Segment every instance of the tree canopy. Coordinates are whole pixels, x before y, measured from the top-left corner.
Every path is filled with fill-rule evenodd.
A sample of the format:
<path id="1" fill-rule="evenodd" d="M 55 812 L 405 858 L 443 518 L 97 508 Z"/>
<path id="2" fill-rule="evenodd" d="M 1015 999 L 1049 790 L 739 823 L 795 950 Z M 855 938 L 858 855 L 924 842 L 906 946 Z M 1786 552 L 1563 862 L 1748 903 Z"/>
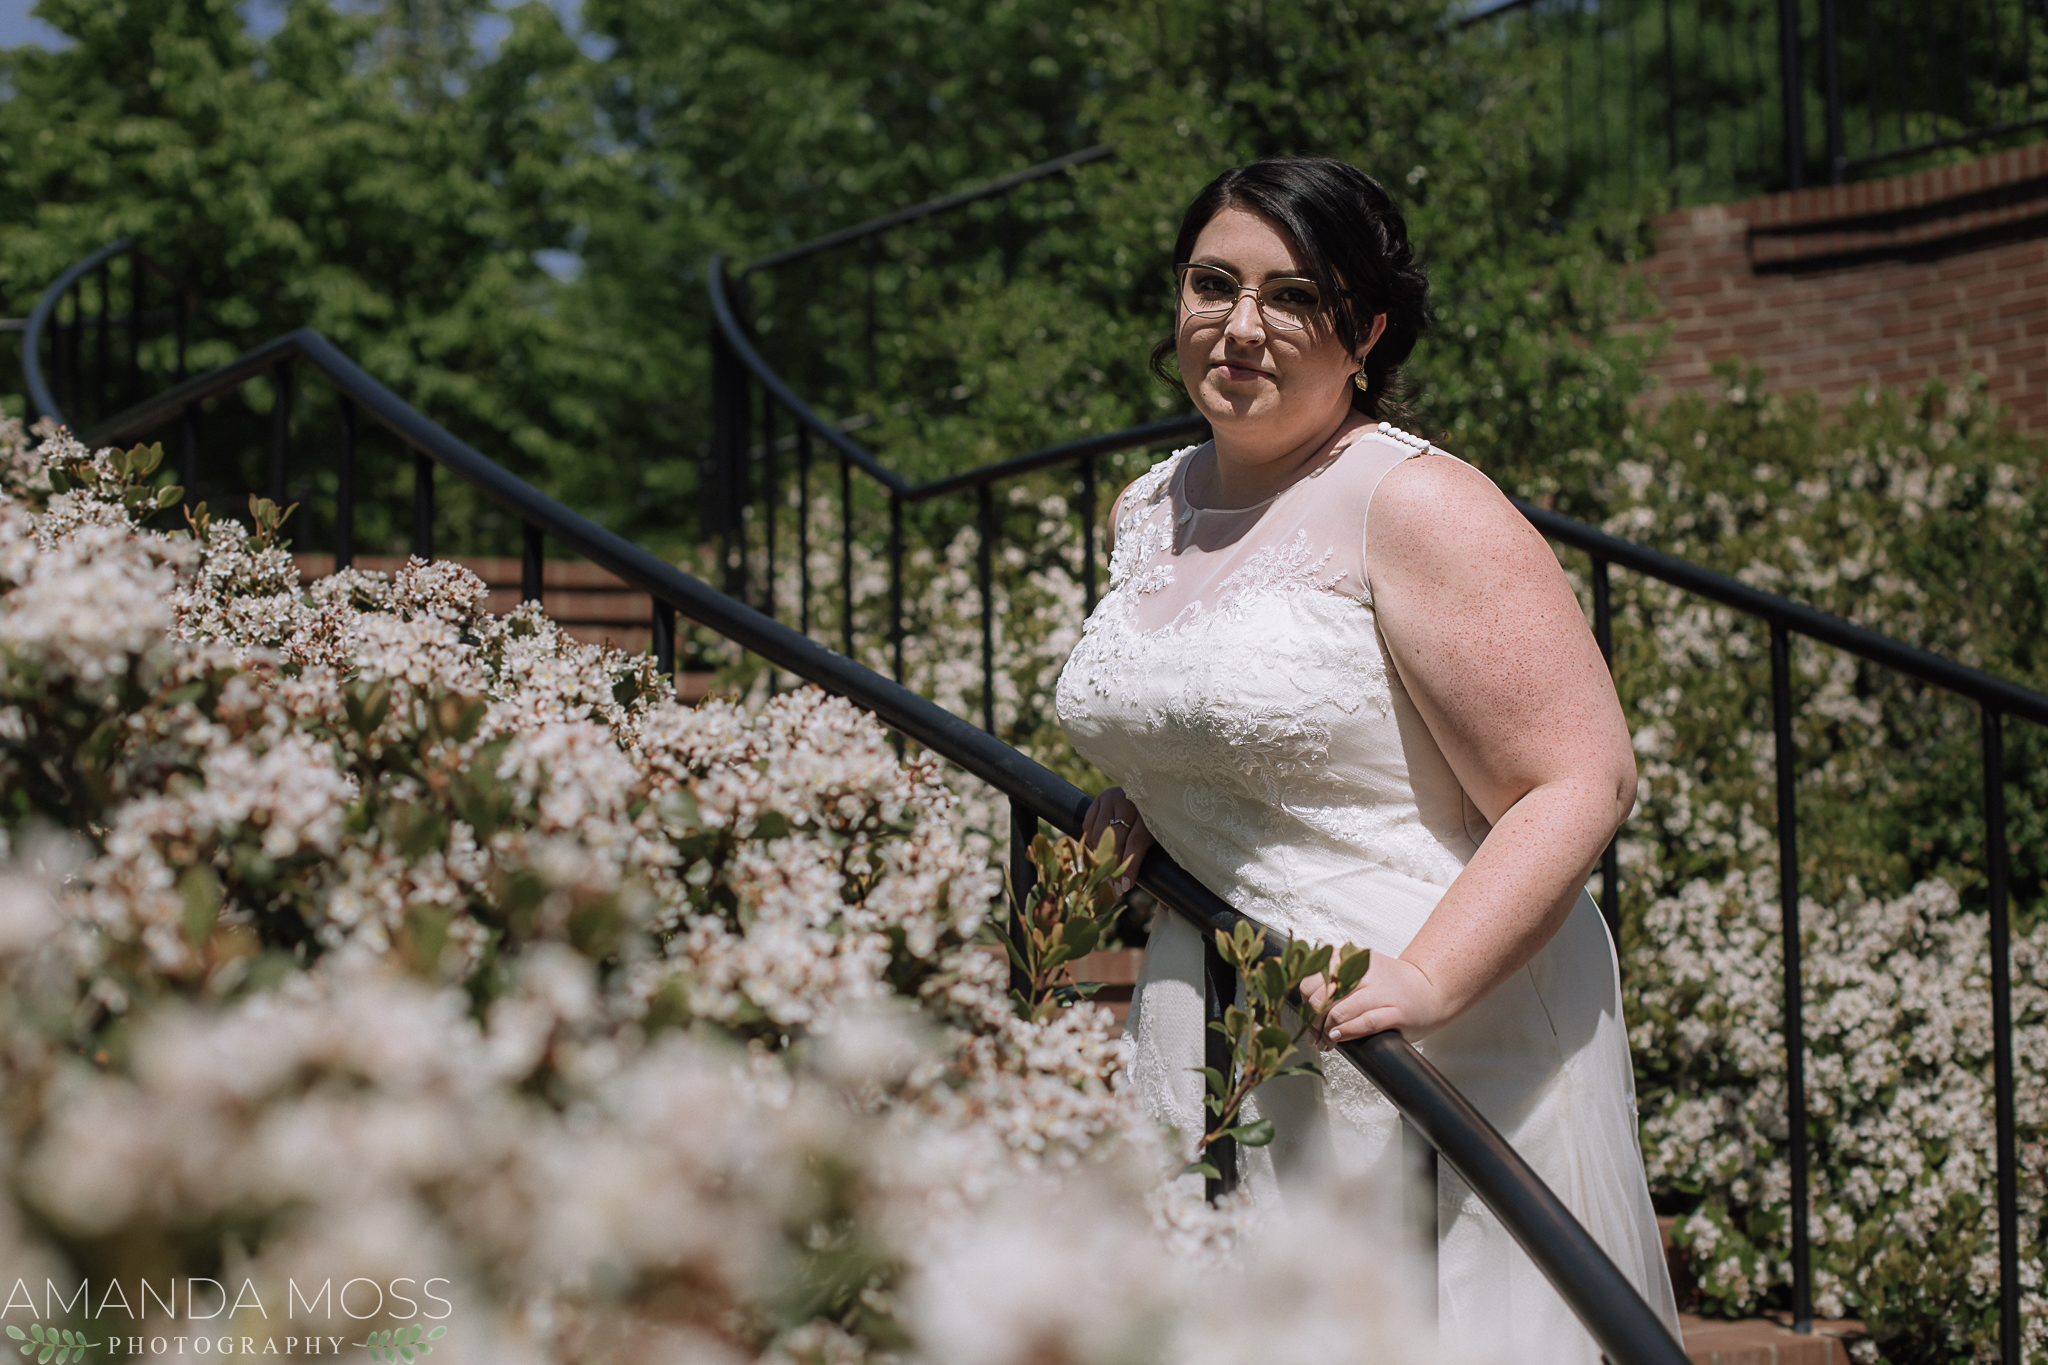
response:
<path id="1" fill-rule="evenodd" d="M 406 397 L 486 450 L 624 530 L 677 543 L 690 537 L 697 452 L 708 431 L 705 264 L 713 250 L 745 258 L 1098 142 L 1117 155 L 1016 197 L 1004 226 L 994 205 L 891 236 L 879 257 L 875 363 L 865 365 L 864 261 L 844 254 L 756 285 L 763 340 L 826 410 L 886 416 L 872 436 L 889 459 L 928 473 L 1160 414 L 1184 401 L 1144 374 L 1143 360 L 1165 319 L 1166 254 L 1182 205 L 1223 166 L 1268 154 L 1336 154 L 1381 177 L 1404 199 L 1435 286 L 1437 328 L 1410 364 L 1425 425 L 1527 492 L 1564 486 L 1567 454 L 1620 428 L 1645 341 L 1628 331 L 1623 262 L 1640 247 L 1635 215 L 1556 203 L 1535 174 L 1530 129 L 1545 116 L 1512 51 L 1445 25 L 1440 6 L 1395 0 L 1319 0 L 1302 6 L 1149 4 L 1091 7 L 1022 0 L 985 4 L 586 0 L 576 33 L 539 0 L 505 8 L 506 34 L 487 48 L 472 36 L 489 0 L 389 0 L 381 9 L 291 0 L 275 33 L 255 38 L 230 0 L 42 0 L 37 13 L 75 40 L 66 50 L 0 53 L 8 97 L 0 101 L 0 286 L 18 316 L 63 266 L 116 235 L 134 234 L 209 300 L 202 364 L 297 325 L 318 327 Z"/>

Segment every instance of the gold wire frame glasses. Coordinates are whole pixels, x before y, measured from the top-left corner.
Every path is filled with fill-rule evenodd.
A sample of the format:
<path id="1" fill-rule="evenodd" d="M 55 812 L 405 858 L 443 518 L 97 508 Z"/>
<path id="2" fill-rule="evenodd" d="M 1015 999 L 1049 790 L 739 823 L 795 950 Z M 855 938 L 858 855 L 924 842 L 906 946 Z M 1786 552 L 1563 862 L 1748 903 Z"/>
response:
<path id="1" fill-rule="evenodd" d="M 1303 330 L 1315 320 L 1322 308 L 1321 290 L 1313 280 L 1291 277 L 1274 277 L 1255 287 L 1242 284 L 1233 273 L 1220 267 L 1183 262 L 1175 266 L 1180 306 L 1193 316 L 1218 317 L 1229 314 L 1245 292 L 1253 292 L 1261 317 L 1275 330 Z"/>

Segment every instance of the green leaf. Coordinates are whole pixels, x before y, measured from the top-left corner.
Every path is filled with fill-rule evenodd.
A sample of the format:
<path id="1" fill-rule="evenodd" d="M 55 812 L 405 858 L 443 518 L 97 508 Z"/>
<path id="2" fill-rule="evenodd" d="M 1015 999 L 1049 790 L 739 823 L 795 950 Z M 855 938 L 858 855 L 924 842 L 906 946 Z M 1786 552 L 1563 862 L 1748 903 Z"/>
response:
<path id="1" fill-rule="evenodd" d="M 159 489 L 156 496 L 156 504 L 159 509 L 164 509 L 175 505 L 183 500 L 186 491 L 182 486 L 173 484 Z"/>
<path id="2" fill-rule="evenodd" d="M 1220 1096 L 1226 1093 L 1227 1083 L 1221 1071 L 1213 1067 L 1204 1066 L 1199 1069 L 1205 1077 L 1207 1090 L 1210 1094 Z"/>
<path id="3" fill-rule="evenodd" d="M 1273 1121 L 1269 1118 L 1261 1118 L 1251 1123 L 1228 1130 L 1222 1135 L 1234 1138 L 1242 1145 L 1249 1147 L 1258 1147 L 1270 1144 L 1273 1140 L 1275 1133 Z"/>
<path id="4" fill-rule="evenodd" d="M 428 1332 L 426 1339 L 430 1341 L 439 1339 L 446 1335 L 449 1328 L 445 1325 L 440 1325 Z"/>
<path id="5" fill-rule="evenodd" d="M 48 1365 L 57 1350 L 53 1340 L 43 1345 L 41 1352 L 37 1356 L 38 1365 Z"/>
<path id="6" fill-rule="evenodd" d="M 1336 979 L 1339 995 L 1347 993 L 1356 987 L 1363 979 L 1370 967 L 1371 950 L 1361 949 L 1342 960 L 1336 971 Z"/>
<path id="7" fill-rule="evenodd" d="M 398 1348 L 398 1355 L 409 1365 L 416 1360 L 416 1353 L 410 1345 L 403 1345 Z"/>
<path id="8" fill-rule="evenodd" d="M 1180 1176 L 1193 1175 L 1201 1175 L 1210 1179 L 1220 1179 L 1220 1173 L 1215 1166 L 1206 1161 L 1198 1161 L 1190 1163 L 1179 1172 Z"/>
<path id="9" fill-rule="evenodd" d="M 44 1329 L 38 1324 L 33 1324 L 30 1329 L 31 1335 L 36 1342 L 40 1343 L 45 1340 Z"/>
<path id="10" fill-rule="evenodd" d="M 179 878 L 178 887 L 184 906 L 182 929 L 187 942 L 196 947 L 210 936 L 224 900 L 224 889 L 218 876 L 210 865 L 201 863 L 188 868 Z"/>
<path id="11" fill-rule="evenodd" d="M 12 1325 L 8 1325 L 5 1329 L 7 1335 L 17 1340 L 26 1340 L 25 1335 L 19 1327 Z"/>
<path id="12" fill-rule="evenodd" d="M 770 810 L 761 813 L 754 822 L 752 837 L 762 840 L 771 840 L 787 836 L 791 830 L 791 822 L 781 812 Z"/>

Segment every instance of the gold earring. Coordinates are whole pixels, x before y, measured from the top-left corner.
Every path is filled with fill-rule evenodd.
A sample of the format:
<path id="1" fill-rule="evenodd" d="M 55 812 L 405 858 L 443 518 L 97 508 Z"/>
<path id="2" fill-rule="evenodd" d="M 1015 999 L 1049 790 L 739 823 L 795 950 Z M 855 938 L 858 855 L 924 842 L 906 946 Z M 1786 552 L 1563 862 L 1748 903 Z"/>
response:
<path id="1" fill-rule="evenodd" d="M 1354 374 L 1354 383 L 1360 391 L 1369 391 L 1370 381 L 1362 368 Z"/>

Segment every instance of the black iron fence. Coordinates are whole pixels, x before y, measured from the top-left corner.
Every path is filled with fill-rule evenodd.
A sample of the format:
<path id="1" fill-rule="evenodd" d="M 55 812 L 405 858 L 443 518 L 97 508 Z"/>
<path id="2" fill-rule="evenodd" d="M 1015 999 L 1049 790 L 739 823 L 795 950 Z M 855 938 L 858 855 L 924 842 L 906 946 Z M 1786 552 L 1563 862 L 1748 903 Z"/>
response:
<path id="1" fill-rule="evenodd" d="M 2048 9 L 2034 0 L 1968 0 L 1951 6 L 1930 0 L 1507 0 L 1461 19 L 1466 27 L 1491 27 L 1521 51 L 1549 123 L 1534 133 L 1542 173 L 1566 199 L 1599 183 L 1667 187 L 1674 203 L 1708 201 L 1892 173 L 1946 155 L 1960 156 L 2035 139 L 2048 127 Z"/>
<path id="2" fill-rule="evenodd" d="M 726 638 L 771 666 L 855 701 L 906 737 L 1006 794 L 1015 831 L 1035 831 L 1041 820 L 1068 834 L 1078 834 L 1089 796 L 972 724 L 775 619 L 711 587 L 539 492 L 398 398 L 318 333 L 301 328 L 94 424 L 83 437 L 92 446 L 139 440 L 252 379 L 300 365 L 334 388 L 342 415 L 333 456 L 345 472 L 355 461 L 356 413 L 365 414 L 412 448 L 416 464 L 412 507 L 415 552 L 431 558 L 435 530 L 434 474 L 443 470 L 521 524 L 530 571 L 522 592 L 538 597 L 541 556 L 548 540 L 607 569 L 654 601 L 655 648 L 670 668 L 678 614 Z M 1408 1128 L 1451 1166 L 1524 1248 L 1616 1365 L 1683 1365 L 1685 1354 L 1641 1296 L 1561 1202 L 1498 1132 L 1415 1048 L 1395 1033 L 1381 1033 L 1343 1044 L 1339 1050 L 1399 1109 Z M 1209 936 L 1248 921 L 1155 848 L 1137 873 L 1140 885 Z M 31 325 L 24 366 L 26 386 L 42 411 L 63 420 L 68 412 L 52 393 L 39 360 L 39 327 Z M 786 391 L 775 396 L 821 438 L 830 430 Z M 54 286 L 35 315 L 46 319 L 60 290 Z M 285 466 L 305 452 L 287 448 L 280 459 Z M 1433 1225 L 1435 1200 L 1420 1201 Z M 352 524 L 346 507 L 335 518 L 337 525 Z"/>

